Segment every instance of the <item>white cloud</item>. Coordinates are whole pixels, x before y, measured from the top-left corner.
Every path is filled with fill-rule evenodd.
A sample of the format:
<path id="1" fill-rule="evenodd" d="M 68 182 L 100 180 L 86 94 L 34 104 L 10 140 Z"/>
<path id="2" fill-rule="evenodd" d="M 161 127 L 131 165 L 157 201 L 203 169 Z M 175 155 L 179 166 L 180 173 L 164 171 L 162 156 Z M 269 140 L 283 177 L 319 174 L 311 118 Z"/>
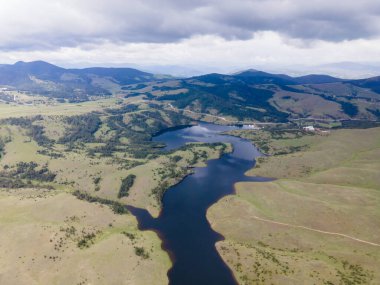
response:
<path id="1" fill-rule="evenodd" d="M 367 38 L 380 35 L 379 15 L 380 11 L 380 2 L 376 0 L 348 0 L 344 1 L 318 0 L 217 0 L 199 0 L 195 1 L 165 0 L 157 1 L 149 0 L 5 0 L 0 0 L 0 49 L 48 49 L 65 46 L 72 46 L 105 40 L 128 43 L 135 42 L 174 42 L 197 35 L 218 35 L 228 39 L 249 39 L 254 32 L 267 31 L 274 31 L 293 38 L 307 39 L 321 39 L 333 41 L 348 39 Z"/>
<path id="2" fill-rule="evenodd" d="M 367 62 L 375 61 L 380 62 L 379 48 L 380 28 L 380 0 L 343 1 L 317 0 L 195 0 L 191 1 L 181 0 L 14 0 L 0 0 L 0 63 L 22 60 L 45 60 L 66 66 L 81 65 L 115 65 L 134 63 L 140 65 L 185 65 L 203 69 L 212 68 L 217 71 L 259 66 L 277 67 L 296 65 L 311 65 L 342 61 Z"/>
<path id="3" fill-rule="evenodd" d="M 218 36 L 199 36 L 173 43 L 117 43 L 106 41 L 94 44 L 89 44 L 73 47 L 65 47 L 49 51 L 44 50 L 36 51 L 12 51 L 0 52 L 0 57 L 3 62 L 13 62 L 19 60 L 28 61 L 38 59 L 49 61 L 64 66 L 99 65 L 105 65 L 117 66 L 132 63 L 142 66 L 163 65 L 179 65 L 201 69 L 227 72 L 233 70 L 247 67 L 273 69 L 277 67 L 290 67 L 298 65 L 311 66 L 336 62 L 352 61 L 357 62 L 380 62 L 380 39 L 361 39 L 339 42 L 330 42 L 319 40 L 314 41 L 306 47 L 302 45 L 296 45 L 276 32 L 258 32 L 250 40 L 227 40 Z"/>

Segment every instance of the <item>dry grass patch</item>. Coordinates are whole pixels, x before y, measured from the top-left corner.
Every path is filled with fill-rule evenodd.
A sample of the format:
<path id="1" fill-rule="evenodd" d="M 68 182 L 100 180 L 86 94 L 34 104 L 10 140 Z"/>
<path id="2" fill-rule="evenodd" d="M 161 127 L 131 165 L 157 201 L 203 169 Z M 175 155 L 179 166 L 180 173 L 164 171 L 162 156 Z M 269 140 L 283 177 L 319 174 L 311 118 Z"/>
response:
<path id="1" fill-rule="evenodd" d="M 377 266 L 380 260 L 380 246 L 378 247 L 336 235 L 318 232 L 298 227 L 303 226 L 314 229 L 341 233 L 379 243 L 379 223 L 380 213 L 377 208 L 380 199 L 380 195 L 374 191 L 361 195 L 361 189 L 331 189 L 331 187 L 310 189 L 310 185 L 295 185 L 295 190 L 284 191 L 281 185 L 262 183 L 256 184 L 250 183 L 243 183 L 238 185 L 237 196 L 230 196 L 223 199 L 209 209 L 207 216 L 214 230 L 224 235 L 226 240 L 218 243 L 217 248 L 222 257 L 234 272 L 241 284 L 330 284 L 359 284 L 358 279 L 363 284 L 378 284 L 380 277 Z"/>
<path id="2" fill-rule="evenodd" d="M 77 199 L 71 195 L 62 193 L 56 194 L 39 190 L 31 189 L 0 193 L 0 230 L 7 235 L 0 235 L 0 283 L 5 284 L 153 284 L 168 284 L 166 273 L 170 266 L 170 261 L 166 253 L 162 252 L 159 238 L 153 232 L 139 232 L 134 217 L 127 215 L 116 215 L 107 207 L 97 204 L 91 204 Z M 149 254 L 149 258 L 144 258 L 135 254 L 135 247 L 143 247 Z M 134 239 L 127 237 L 123 232 L 132 234 Z M 79 246 L 84 238 L 87 246 Z"/>
<path id="3" fill-rule="evenodd" d="M 378 206 L 380 202 L 380 182 L 378 173 L 380 168 L 380 133 L 378 128 L 363 130 L 343 130 L 335 131 L 328 137 L 313 136 L 284 140 L 273 140 L 273 144 L 282 145 L 285 141 L 291 144 L 306 143 L 307 148 L 297 152 L 269 157 L 261 160 L 258 168 L 251 170 L 250 174 L 283 178 L 276 181 L 264 183 L 240 183 L 236 185 L 237 195 L 225 197 L 209 209 L 207 216 L 214 230 L 225 236 L 226 240 L 218 243 L 217 248 L 222 257 L 234 272 L 241 284 L 378 284 L 380 280 L 378 265 L 380 261 L 380 210 Z"/>
<path id="4" fill-rule="evenodd" d="M 248 172 L 249 175 L 254 175 L 278 178 L 298 178 L 307 176 L 311 174 L 337 167 L 348 165 L 354 162 L 360 163 L 357 156 L 376 149 L 380 148 L 380 128 L 372 128 L 374 129 L 356 130 L 340 130 L 332 131 L 330 135 L 326 137 L 318 136 L 311 137 L 307 143 L 308 149 L 287 155 L 274 156 L 260 159 L 257 167 Z"/>

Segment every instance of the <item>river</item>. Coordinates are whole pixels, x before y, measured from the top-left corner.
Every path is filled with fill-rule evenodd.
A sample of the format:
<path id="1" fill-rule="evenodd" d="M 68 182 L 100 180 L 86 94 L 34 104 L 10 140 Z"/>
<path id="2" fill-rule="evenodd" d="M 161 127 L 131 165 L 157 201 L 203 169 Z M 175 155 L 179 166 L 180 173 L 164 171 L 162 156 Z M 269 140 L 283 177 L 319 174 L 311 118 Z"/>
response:
<path id="1" fill-rule="evenodd" d="M 245 172 L 253 167 L 255 163 L 255 157 L 260 156 L 260 152 L 248 141 L 240 138 L 221 134 L 221 132 L 238 129 L 238 127 L 217 125 L 200 123 L 199 125 L 166 132 L 154 137 L 154 141 L 162 142 L 166 144 L 164 151 L 178 148 L 189 142 L 225 142 L 233 144 L 233 152 L 222 156 L 221 158 L 208 161 L 207 166 L 194 169 L 194 174 L 188 176 L 182 181 L 165 192 L 162 203 L 162 210 L 157 218 L 153 218 L 146 210 L 130 207 L 130 212 L 137 217 L 140 230 L 152 230 L 158 233 L 163 242 L 162 248 L 170 254 L 173 265 L 168 274 L 170 285 L 237 285 L 236 281 L 231 271 L 222 260 L 215 247 L 216 242 L 224 238 L 212 229 L 206 218 L 207 209 L 223 197 L 234 193 L 234 184 L 243 181 L 265 181 L 269 179 L 245 176 Z"/>

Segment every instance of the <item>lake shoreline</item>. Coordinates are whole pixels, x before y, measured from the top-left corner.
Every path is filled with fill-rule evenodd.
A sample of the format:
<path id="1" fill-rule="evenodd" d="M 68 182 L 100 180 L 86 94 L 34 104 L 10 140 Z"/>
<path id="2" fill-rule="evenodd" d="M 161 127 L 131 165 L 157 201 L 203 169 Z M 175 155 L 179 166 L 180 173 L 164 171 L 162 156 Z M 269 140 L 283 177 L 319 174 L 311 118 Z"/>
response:
<path id="1" fill-rule="evenodd" d="M 160 238 L 162 242 L 162 249 L 168 253 L 173 264 L 172 268 L 167 272 L 171 284 L 215 284 L 236 285 L 237 281 L 232 270 L 222 259 L 216 248 L 215 244 L 226 239 L 223 235 L 213 230 L 206 216 L 208 209 L 220 199 L 227 195 L 232 195 L 236 192 L 235 183 L 245 181 L 266 181 L 266 178 L 249 177 L 244 174 L 255 165 L 254 158 L 261 155 L 258 150 L 247 140 L 222 134 L 221 132 L 239 128 L 234 126 L 223 126 L 201 123 L 195 126 L 177 129 L 173 131 L 167 130 L 157 137 L 153 137 L 153 141 L 165 143 L 168 151 L 176 149 L 189 142 L 213 143 L 218 142 L 228 143 L 232 145 L 232 152 L 223 154 L 219 158 L 207 160 L 205 167 L 193 167 L 193 173 L 187 175 L 176 184 L 170 187 L 162 197 L 162 208 L 157 218 L 152 217 L 146 210 L 130 207 L 130 211 L 139 220 L 139 230 L 153 230 Z"/>

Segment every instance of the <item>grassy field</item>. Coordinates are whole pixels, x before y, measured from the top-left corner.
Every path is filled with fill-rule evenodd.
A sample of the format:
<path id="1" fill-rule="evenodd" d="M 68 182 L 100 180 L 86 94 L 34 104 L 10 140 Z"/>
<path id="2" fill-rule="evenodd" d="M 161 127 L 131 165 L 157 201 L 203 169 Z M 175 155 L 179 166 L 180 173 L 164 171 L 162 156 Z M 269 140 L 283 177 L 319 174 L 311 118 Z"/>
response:
<path id="1" fill-rule="evenodd" d="M 40 166 L 45 165 L 56 175 L 53 186 L 59 185 L 63 188 L 71 190 L 75 189 L 109 199 L 117 199 L 119 189 L 123 178 L 131 174 L 137 175 L 136 183 L 130 190 L 130 196 L 122 199 L 125 203 L 140 207 L 150 209 L 155 216 L 160 209 L 159 200 L 150 192 L 165 180 L 169 186 L 176 183 L 190 172 L 189 166 L 202 166 L 207 159 L 216 158 L 221 154 L 221 146 L 213 148 L 200 144 L 167 154 L 160 154 L 149 146 L 149 142 L 140 142 L 149 132 L 150 125 L 155 125 L 158 120 L 164 120 L 168 126 L 174 124 L 166 113 L 161 111 L 153 111 L 146 103 L 129 99 L 122 105 L 128 107 L 130 103 L 138 103 L 138 109 L 123 114 L 124 128 L 130 128 L 127 133 L 122 129 L 112 129 L 108 120 L 114 117 L 105 111 L 110 109 L 103 107 L 103 101 L 91 102 L 86 106 L 79 107 L 88 112 L 99 108 L 100 125 L 93 135 L 86 133 L 87 124 L 85 120 L 81 130 L 67 122 L 68 114 L 46 115 L 34 121 L 29 121 L 27 127 L 19 125 L 24 121 L 13 123 L 9 121 L 4 121 L 1 128 L 0 137 L 9 137 L 9 142 L 5 145 L 0 165 L 2 169 L 13 169 L 21 162 L 35 162 Z M 41 127 L 42 142 L 37 142 L 33 134 L 33 127 Z M 74 127 L 75 140 L 62 143 L 61 139 L 71 135 L 66 132 Z M 57 108 L 64 111 L 66 104 L 62 104 L 51 110 L 47 107 L 46 114 L 54 113 Z M 87 117 L 77 117 L 83 113 L 76 113 L 77 125 Z M 38 110 L 34 108 L 29 120 L 33 120 L 33 115 L 38 114 Z M 81 135 L 86 134 L 85 141 L 81 141 Z M 48 145 L 43 144 L 48 140 L 53 141 Z M 112 124 L 119 128 L 119 121 Z M 77 110 L 71 105 L 73 113 Z M 131 136 L 135 136 L 134 141 L 131 141 Z M 114 105 L 115 111 L 119 105 Z M 174 163 L 173 157 L 177 159 Z M 106 102 L 111 104 L 111 100 Z M 139 136 L 143 136 L 140 140 Z"/>
<path id="2" fill-rule="evenodd" d="M 192 171 L 192 167 L 205 165 L 206 161 L 232 150 L 228 145 L 190 144 L 178 150 L 166 153 L 159 151 L 161 145 L 150 140 L 151 136 L 164 128 L 189 123 L 189 114 L 183 116 L 180 111 L 170 110 L 164 105 L 145 101 L 138 97 L 94 101 L 79 104 L 33 105 L 0 104 L 0 183 L 15 189 L 0 189 L 0 231 L 12 234 L 0 235 L 0 283 L 38 284 L 164 284 L 168 282 L 166 273 L 171 264 L 168 255 L 162 251 L 159 237 L 151 232 L 138 232 L 136 219 L 129 214 L 119 215 L 115 214 L 122 204 L 148 209 L 152 216 L 157 216 L 161 208 L 161 197 L 167 188 L 177 183 Z M 266 183 L 241 183 L 236 186 L 237 195 L 226 197 L 209 209 L 208 217 L 214 229 L 227 238 L 217 244 L 218 251 L 235 273 L 241 284 L 349 284 L 377 284 L 380 279 L 376 266 L 380 259 L 379 221 L 380 181 L 378 174 L 380 167 L 380 129 L 352 130 L 333 130 L 329 136 L 312 135 L 283 125 L 259 130 L 235 131 L 231 134 L 249 139 L 271 156 L 260 158 L 257 167 L 247 174 L 279 178 L 275 181 Z M 81 193 L 83 200 L 79 200 L 70 194 Z M 126 177 L 134 177 L 130 184 L 124 184 Z M 84 202 L 95 199 L 98 203 Z"/>
<path id="3" fill-rule="evenodd" d="M 373 129 L 355 130 L 338 130 L 334 131 L 327 137 L 315 135 L 316 136 L 303 136 L 299 138 L 291 139 L 282 139 L 276 140 L 275 145 L 279 145 L 283 146 L 286 144 L 293 146 L 304 146 L 304 150 L 296 151 L 296 152 L 283 155 L 277 155 L 260 159 L 257 167 L 251 170 L 248 174 L 262 176 L 278 178 L 294 178 L 313 179 L 325 171 L 329 171 L 333 177 L 333 172 L 343 170 L 349 172 L 343 178 L 347 180 L 353 172 L 365 170 L 366 175 L 371 176 L 374 170 L 379 169 L 379 157 L 378 153 L 380 146 L 380 132 L 378 127 Z M 374 180 L 368 177 L 368 183 L 372 183 Z M 320 182 L 327 183 L 324 179 Z M 366 177 L 362 176 L 364 181 Z M 346 181 L 342 181 L 343 185 Z M 380 184 L 376 184 L 378 188 Z"/>
<path id="4" fill-rule="evenodd" d="M 298 138 L 282 138 L 266 140 L 271 149 L 284 149 L 289 150 L 289 146 L 304 146 L 299 150 L 261 159 L 257 168 L 250 171 L 249 175 L 254 175 L 281 178 L 272 182 L 262 183 L 237 183 L 236 188 L 236 195 L 226 197 L 208 210 L 208 218 L 214 229 L 224 235 L 226 239 L 217 244 L 217 249 L 238 278 L 240 284 L 378 284 L 380 280 L 378 265 L 380 261 L 380 211 L 378 206 L 380 201 L 380 182 L 378 173 L 380 169 L 380 128 L 362 130 L 333 130 L 329 136 L 302 136 Z"/>
<path id="5" fill-rule="evenodd" d="M 292 114 L 303 114 L 303 117 L 308 117 L 308 116 L 320 118 L 329 118 L 333 117 L 344 118 L 349 118 L 341 110 L 341 106 L 336 102 L 326 100 L 316 95 L 309 94 L 306 96 L 302 93 L 297 93 L 286 91 L 280 91 L 275 94 L 271 100 L 271 103 L 276 106 L 280 106 L 281 110 L 283 110 Z"/>
<path id="6" fill-rule="evenodd" d="M 118 106 L 119 99 L 113 97 L 108 99 L 103 99 L 95 101 L 90 101 L 79 103 L 65 103 L 43 104 L 28 105 L 16 104 L 12 104 L 0 103 L 0 119 L 12 117 L 34 116 L 38 115 L 51 116 L 55 116 L 64 115 L 66 116 L 83 114 L 88 113 L 94 111 L 101 111 L 106 108 L 113 108 Z M 142 97 L 131 97 L 133 98 L 124 99 L 126 103 L 140 102 Z"/>
<path id="7" fill-rule="evenodd" d="M 0 284 L 167 284 L 166 271 L 172 266 L 168 255 L 161 250 L 161 243 L 158 237 L 153 232 L 141 232 L 137 230 L 137 223 L 132 215 L 116 215 L 107 207 L 78 200 L 74 196 L 58 191 L 30 189 L 0 191 L 0 232 Z M 137 255 L 136 248 L 144 248 L 144 255 Z"/>
<path id="8" fill-rule="evenodd" d="M 172 111 L 156 108 L 138 98 L 102 100 L 77 104 L 37 105 L 33 106 L 0 104 L 0 189 L 0 232 L 5 234 L 0 234 L 0 283 L 15 284 L 168 284 L 167 272 L 171 265 L 168 255 L 161 249 L 161 241 L 155 233 L 149 231 L 139 232 L 135 218 L 128 213 L 118 214 L 125 204 L 146 209 L 155 217 L 161 209 L 161 197 L 167 188 L 177 183 L 192 171 L 192 167 L 205 165 L 206 160 L 219 157 L 223 153 L 232 149 L 226 145 L 191 144 L 172 152 L 163 152 L 159 150 L 162 145 L 150 141 L 151 135 L 164 128 L 187 123 L 188 119 Z M 130 176 L 135 177 L 131 183 L 123 187 L 123 181 Z M 72 193 L 82 198 L 78 200 Z M 95 199 L 98 203 L 88 203 Z"/>
<path id="9" fill-rule="evenodd" d="M 39 165 L 48 165 L 49 170 L 56 174 L 56 177 L 53 185 L 70 191 L 74 189 L 104 198 L 118 200 L 117 198 L 122 179 L 132 173 L 137 176 L 135 183 L 129 192 L 129 196 L 121 199 L 123 203 L 147 209 L 155 216 L 160 212 L 160 204 L 156 197 L 152 194 L 152 190 L 163 182 L 160 176 L 169 176 L 165 180 L 171 185 L 175 184 L 185 175 L 189 172 L 188 166 L 204 166 L 205 160 L 219 157 L 221 148 L 218 147 L 214 149 L 201 144 L 197 145 L 190 149 L 179 150 L 170 154 L 151 159 L 125 159 L 122 154 L 118 160 L 117 155 L 109 157 L 89 157 L 85 148 L 72 151 L 64 151 L 64 147 L 58 145 L 54 149 L 54 153 L 59 153 L 64 155 L 56 158 L 41 154 L 42 147 L 28 137 L 22 129 L 13 126 L 8 128 L 12 135 L 12 141 L 6 145 L 4 154 L 0 164 L 2 168 L 13 167 L 21 162 L 35 162 Z M 138 162 L 139 165 L 126 169 L 124 165 L 127 162 Z M 204 157 L 199 157 L 196 161 L 192 162 L 195 154 L 203 153 Z M 172 157 L 182 158 L 175 163 L 173 163 Z M 99 183 L 94 183 L 95 178 L 100 178 Z"/>

